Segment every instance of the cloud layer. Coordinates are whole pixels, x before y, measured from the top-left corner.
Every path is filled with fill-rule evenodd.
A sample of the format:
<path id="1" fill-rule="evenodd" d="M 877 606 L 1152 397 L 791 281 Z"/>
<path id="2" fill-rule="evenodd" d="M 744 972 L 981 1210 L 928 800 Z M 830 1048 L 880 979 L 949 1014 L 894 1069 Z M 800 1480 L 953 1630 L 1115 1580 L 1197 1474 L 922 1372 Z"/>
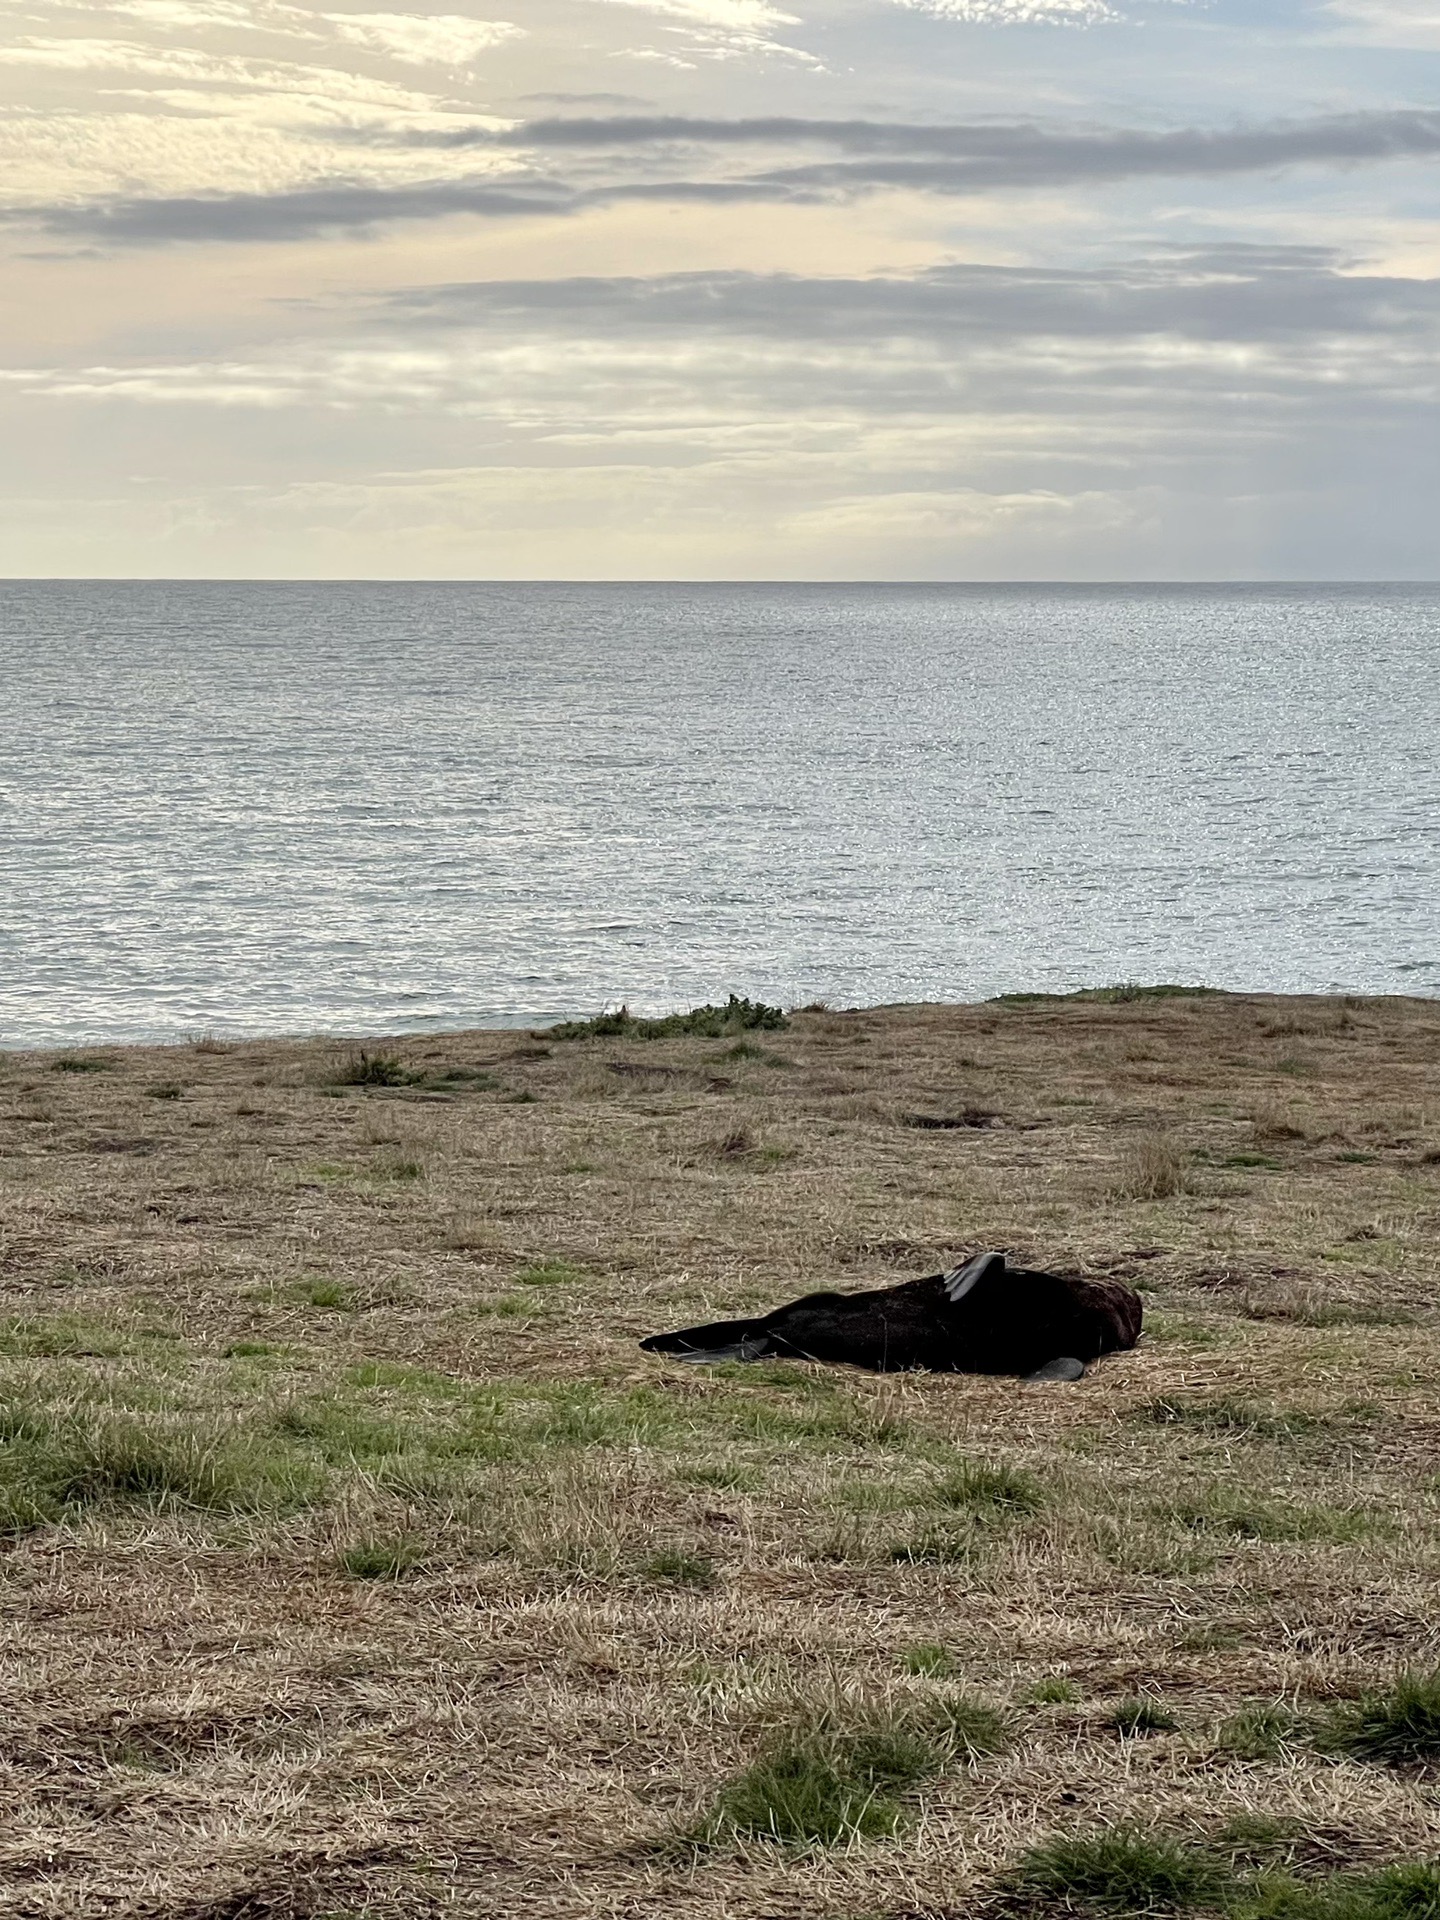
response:
<path id="1" fill-rule="evenodd" d="M 444 0 L 442 12 L 275 0 L 10 0 L 0 54 L 0 432 L 8 453 L 0 569 L 48 571 L 1088 575 L 1440 571 L 1440 233 L 1434 220 L 1440 85 L 1429 0 L 811 0 Z"/>
<path id="2" fill-rule="evenodd" d="M 783 118 L 722 121 L 673 117 L 541 120 L 502 130 L 474 127 L 383 134 L 383 143 L 517 154 L 511 171 L 392 184 L 343 181 L 266 195 L 125 196 L 77 206 L 12 206 L 4 216 L 64 237 L 131 245 L 191 241 L 299 240 L 331 231 L 466 214 L 493 219 L 568 214 L 624 201 L 810 204 L 890 191 L 957 197 L 1057 186 L 1073 189 L 1147 178 L 1220 178 L 1297 167 L 1440 160 L 1440 111 L 1399 110 L 1227 129 L 1188 128 L 1158 133 L 1111 128 L 1068 130 L 1027 123 L 938 125 Z M 672 170 L 664 164 L 676 154 L 795 147 L 830 149 L 835 157 L 709 173 Z M 654 176 L 580 180 L 538 167 L 540 155 L 643 155 Z"/>

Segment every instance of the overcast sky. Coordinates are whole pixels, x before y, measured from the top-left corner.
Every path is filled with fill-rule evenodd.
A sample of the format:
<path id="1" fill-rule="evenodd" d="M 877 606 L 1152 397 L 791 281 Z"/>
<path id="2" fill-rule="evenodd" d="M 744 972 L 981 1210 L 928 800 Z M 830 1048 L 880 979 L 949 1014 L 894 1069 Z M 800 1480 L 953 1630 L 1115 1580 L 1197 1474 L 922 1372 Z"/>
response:
<path id="1" fill-rule="evenodd" d="M 12 575 L 1089 579 L 1440 578 L 1440 0 L 498 0 L 443 14 L 227 0 L 0 0 L 0 572 Z"/>

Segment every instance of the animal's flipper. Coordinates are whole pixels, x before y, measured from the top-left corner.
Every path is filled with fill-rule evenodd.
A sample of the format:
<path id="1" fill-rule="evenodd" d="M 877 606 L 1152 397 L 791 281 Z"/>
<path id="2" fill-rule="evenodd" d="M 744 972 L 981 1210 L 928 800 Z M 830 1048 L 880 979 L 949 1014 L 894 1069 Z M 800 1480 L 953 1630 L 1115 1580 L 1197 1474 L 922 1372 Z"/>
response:
<path id="1" fill-rule="evenodd" d="M 770 1356 L 773 1350 L 763 1340 L 747 1339 L 730 1346 L 701 1349 L 676 1350 L 669 1356 L 682 1362 L 692 1364 L 719 1364 L 729 1362 L 749 1362 Z"/>
<path id="2" fill-rule="evenodd" d="M 1086 1369 L 1084 1362 L 1072 1356 L 1058 1356 L 1024 1377 L 1026 1384 L 1054 1382 L 1073 1382 L 1085 1377 Z"/>
<path id="3" fill-rule="evenodd" d="M 774 1346 L 759 1321 L 750 1320 L 717 1323 L 651 1336 L 639 1342 L 643 1351 L 665 1354 L 678 1360 L 703 1364 L 716 1364 L 729 1361 L 754 1361 L 774 1354 Z"/>
<path id="4" fill-rule="evenodd" d="M 976 1256 L 964 1265 L 943 1274 L 941 1282 L 944 1293 L 951 1304 L 957 1304 L 968 1296 L 982 1283 L 1001 1278 L 1006 1270 L 1005 1254 L 997 1252 L 987 1252 Z"/>

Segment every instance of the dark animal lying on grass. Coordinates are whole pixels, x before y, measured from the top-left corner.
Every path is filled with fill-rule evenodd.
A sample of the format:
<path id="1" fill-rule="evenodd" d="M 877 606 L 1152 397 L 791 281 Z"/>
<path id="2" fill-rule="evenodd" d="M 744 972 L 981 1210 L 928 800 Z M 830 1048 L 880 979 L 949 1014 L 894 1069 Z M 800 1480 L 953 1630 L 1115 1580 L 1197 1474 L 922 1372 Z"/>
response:
<path id="1" fill-rule="evenodd" d="M 1008 1267 L 1003 1253 L 985 1253 L 950 1271 L 887 1288 L 847 1294 L 821 1291 L 758 1318 L 716 1323 L 653 1336 L 640 1342 L 644 1350 L 701 1363 L 786 1358 L 849 1364 L 879 1372 L 923 1370 L 1022 1376 L 1032 1380 L 1074 1380 L 1083 1377 L 1088 1362 L 1105 1353 L 1134 1347 L 1141 1331 L 1142 1307 L 1137 1294 L 1119 1283 Z"/>

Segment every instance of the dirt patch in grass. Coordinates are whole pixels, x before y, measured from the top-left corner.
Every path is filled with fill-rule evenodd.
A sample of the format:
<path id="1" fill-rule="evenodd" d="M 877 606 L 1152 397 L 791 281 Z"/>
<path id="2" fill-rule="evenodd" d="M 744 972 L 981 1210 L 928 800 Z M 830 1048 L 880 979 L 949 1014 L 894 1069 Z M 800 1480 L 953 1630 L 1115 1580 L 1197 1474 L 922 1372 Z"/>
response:
<path id="1" fill-rule="evenodd" d="M 8 1677 L 0 1897 L 29 1919 L 333 1915 L 820 1920 L 1081 1910 L 1220 1912 L 1270 1920 L 1436 1920 L 1422 1863 L 1437 1856 L 1440 1363 L 1440 1007 L 1422 1001 L 1302 1001 L 1118 988 L 1078 1000 L 789 1014 L 780 1057 L 765 1022 L 719 1007 L 692 1029 L 518 1042 L 497 1032 L 12 1057 L 0 1082 L 0 1633 Z M 1143 1287 L 1148 1337 L 1071 1387 L 783 1365 L 690 1370 L 639 1354 L 645 1332 L 761 1311 L 807 1290 L 891 1284 L 980 1250 Z M 1119 1831 L 1182 1849 L 1065 1856 L 1052 1847 Z M 959 1702 L 1004 1720 L 996 1751 L 960 1741 Z"/>

